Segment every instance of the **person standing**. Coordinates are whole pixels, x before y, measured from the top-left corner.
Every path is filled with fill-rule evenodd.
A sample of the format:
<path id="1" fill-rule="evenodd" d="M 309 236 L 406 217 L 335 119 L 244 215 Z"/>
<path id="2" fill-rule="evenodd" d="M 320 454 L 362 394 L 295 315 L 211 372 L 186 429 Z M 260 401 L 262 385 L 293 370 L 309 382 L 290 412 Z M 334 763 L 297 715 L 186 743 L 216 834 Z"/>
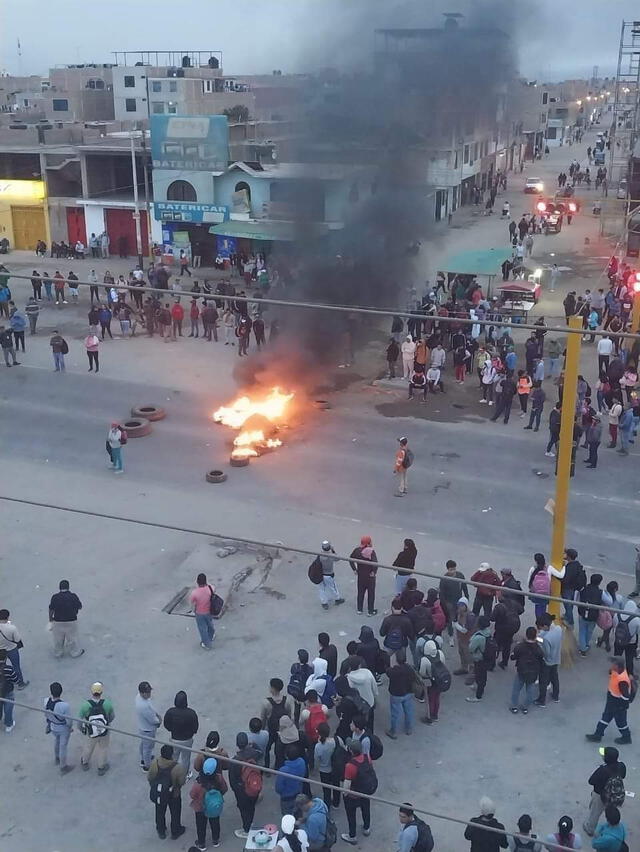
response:
<path id="1" fill-rule="evenodd" d="M 105 332 L 109 334 L 110 339 L 114 339 L 111 330 L 111 323 L 113 315 L 111 310 L 108 305 L 100 305 L 98 309 L 98 318 L 101 328 L 101 336 L 104 341 L 105 337 Z"/>
<path id="2" fill-rule="evenodd" d="M 94 301 L 99 304 L 100 299 L 99 295 L 98 280 L 97 275 L 95 269 L 92 269 L 88 274 L 88 278 L 90 290 L 90 303 L 93 308 Z"/>
<path id="3" fill-rule="evenodd" d="M 0 346 L 2 350 L 6 366 L 8 367 L 20 365 L 16 358 L 13 336 L 11 328 L 5 329 L 6 328 L 0 324 Z"/>
<path id="4" fill-rule="evenodd" d="M 21 637 L 17 628 L 10 620 L 10 612 L 6 609 L 0 609 L 0 650 L 5 650 L 10 661 L 17 675 L 16 689 L 20 690 L 24 689 L 30 682 L 25 680 L 21 668 L 20 651 L 24 646 Z"/>
<path id="5" fill-rule="evenodd" d="M 170 813 L 170 829 L 172 839 L 177 839 L 187 830 L 181 823 L 181 789 L 185 782 L 185 770 L 174 758 L 174 749 L 169 745 L 162 745 L 159 757 L 153 760 L 149 768 L 147 777 L 150 788 L 150 799 L 155 806 L 155 824 L 159 839 L 166 839 L 166 810 L 168 806 Z"/>
<path id="6" fill-rule="evenodd" d="M 37 270 L 33 270 L 31 280 L 32 289 L 33 295 L 33 299 L 38 301 L 42 301 L 42 280 L 40 275 Z"/>
<path id="7" fill-rule="evenodd" d="M 396 597 L 392 602 L 391 607 L 391 614 L 387 615 L 383 620 L 380 629 L 380 634 L 384 639 L 384 646 L 392 657 L 400 650 L 406 649 L 410 642 L 414 642 L 416 638 L 412 621 L 402 610 L 402 603 L 400 598 Z"/>
<path id="8" fill-rule="evenodd" d="M 351 570 L 357 575 L 357 613 L 362 615 L 365 595 L 367 596 L 368 614 L 372 616 L 377 614 L 375 607 L 375 595 L 377 566 L 365 564 L 368 563 L 378 563 L 378 558 L 372 546 L 372 540 L 370 536 L 366 535 L 361 538 L 361 544 L 353 550 L 350 556 L 351 560 L 356 559 L 361 560 L 365 563 L 350 561 Z"/>
<path id="9" fill-rule="evenodd" d="M 89 364 L 89 372 L 92 372 L 95 365 L 95 373 L 99 373 L 99 357 L 98 350 L 100 342 L 99 339 L 93 330 L 91 330 L 84 340 L 85 350 L 86 348 Z"/>
<path id="10" fill-rule="evenodd" d="M 58 330 L 54 330 L 51 338 L 49 344 L 52 350 L 55 371 L 65 372 L 65 363 L 64 356 L 69 352 L 67 341 L 59 334 Z"/>
<path id="11" fill-rule="evenodd" d="M 611 355 L 613 351 L 613 342 L 611 338 L 605 335 L 600 338 L 597 345 L 598 365 L 598 373 L 607 372 Z"/>
<path id="12" fill-rule="evenodd" d="M 196 586 L 193 590 L 190 597 L 190 602 L 196 619 L 196 623 L 201 639 L 200 645 L 203 649 L 211 650 L 213 641 L 215 636 L 215 631 L 211 609 L 214 596 L 215 590 L 207 581 L 207 576 L 203 573 L 199 573 L 196 579 Z"/>
<path id="13" fill-rule="evenodd" d="M 408 445 L 408 440 L 405 436 L 398 438 L 399 447 L 396 453 L 395 460 L 394 472 L 399 478 L 398 491 L 395 496 L 403 496 L 407 494 L 407 486 L 408 468 L 413 464 L 414 456 Z"/>
<path id="14" fill-rule="evenodd" d="M 623 849 L 630 849 L 625 841 L 626 835 L 626 827 L 621 821 L 620 809 L 611 803 L 605 807 L 605 822 L 600 824 L 596 829 L 592 843 L 593 850 L 604 850 L 604 852 L 622 852 Z"/>
<path id="15" fill-rule="evenodd" d="M 113 421 L 107 436 L 107 440 L 111 453 L 111 467 L 117 475 L 124 472 L 123 468 L 122 449 L 126 441 L 123 431 L 119 423 Z"/>
<path id="16" fill-rule="evenodd" d="M 102 683 L 96 681 L 90 688 L 91 697 L 83 702 L 79 710 L 78 715 L 83 721 L 78 724 L 80 729 L 87 739 L 82 752 L 81 765 L 84 771 L 89 771 L 91 759 L 95 751 L 96 755 L 98 775 L 103 776 L 109 768 L 108 758 L 109 736 L 109 726 L 115 717 L 114 709 L 111 701 L 104 697 L 104 688 Z"/>
<path id="17" fill-rule="evenodd" d="M 533 382 L 533 389 L 530 396 L 531 404 L 531 411 L 528 425 L 523 428 L 526 430 L 539 431 L 540 424 L 546 397 L 546 393 L 542 388 L 542 382 L 537 380 Z"/>
<path id="18" fill-rule="evenodd" d="M 189 268 L 189 258 L 186 254 L 184 250 L 181 249 L 179 254 L 180 276 L 181 278 L 186 272 L 190 278 L 192 275 L 191 271 Z"/>
<path id="19" fill-rule="evenodd" d="M 26 326 L 26 318 L 21 312 L 14 308 L 11 313 L 10 318 L 10 327 L 13 333 L 16 351 L 25 351 L 24 337 Z"/>
<path id="20" fill-rule="evenodd" d="M 242 827 L 234 831 L 235 836 L 242 839 L 246 839 L 252 826 L 258 797 L 262 789 L 262 777 L 257 765 L 260 756 L 258 750 L 250 744 L 246 733 L 240 731 L 236 738 L 237 751 L 233 758 L 246 763 L 256 764 L 255 768 L 242 767 L 233 763 L 229 767 L 229 783 L 235 795 L 238 809 L 241 817 Z"/>
<path id="21" fill-rule="evenodd" d="M 618 744 L 630 744 L 632 740 L 627 721 L 627 712 L 631 697 L 631 679 L 625 668 L 624 660 L 617 658 L 612 658 L 612 662 L 609 672 L 609 680 L 605 706 L 603 713 L 594 733 L 586 735 L 586 739 L 592 742 L 600 742 L 609 723 L 613 718 L 619 730 L 620 736 L 614 740 Z"/>
<path id="22" fill-rule="evenodd" d="M 110 238 L 106 231 L 103 231 L 100 237 L 100 241 L 101 255 L 103 259 L 108 259 L 110 255 L 109 247 L 110 245 Z"/>
<path id="23" fill-rule="evenodd" d="M 14 701 L 15 693 L 14 689 L 18 681 L 18 676 L 5 650 L 0 650 L 0 698 L 7 700 L 7 703 L 0 701 L 0 721 L 4 715 L 5 732 L 10 734 L 15 726 L 14 717 L 14 707 L 13 703 L 8 703 Z"/>
<path id="24" fill-rule="evenodd" d="M 199 773 L 190 790 L 191 806 L 194 811 L 197 835 L 196 850 L 206 850 L 206 844 L 207 822 L 211 831 L 213 848 L 220 847 L 220 818 L 224 804 L 223 797 L 228 788 L 223 776 L 218 767 L 218 760 L 214 757 L 209 757 L 203 760 Z"/>
<path id="25" fill-rule="evenodd" d="M 64 288 L 65 286 L 65 279 L 57 269 L 54 275 L 53 280 L 55 295 L 55 300 L 56 304 L 62 303 L 67 305 L 67 301 L 65 298 Z"/>
<path id="26" fill-rule="evenodd" d="M 396 379 L 396 366 L 400 353 L 400 348 L 395 338 L 391 337 L 386 349 L 386 358 L 388 369 L 388 375 L 389 379 Z"/>
<path id="27" fill-rule="evenodd" d="M 535 685 L 540 675 L 544 657 L 543 652 L 537 640 L 537 632 L 535 627 L 527 627 L 525 634 L 525 640 L 517 644 L 512 653 L 511 658 L 516 662 L 516 673 L 512 690 L 510 711 L 515 714 L 519 712 L 527 715 L 529 705 L 534 701 Z M 525 701 L 519 704 L 520 694 L 523 689 L 525 690 Z"/>
<path id="28" fill-rule="evenodd" d="M 264 766 L 268 768 L 270 764 L 270 753 L 277 740 L 277 735 L 280 728 L 280 719 L 284 716 L 292 719 L 294 715 L 294 705 L 292 697 L 283 692 L 285 683 L 279 678 L 272 678 L 269 683 L 269 695 L 263 700 L 260 710 L 259 716 L 262 724 L 267 730 L 269 737 L 264 754 Z"/>
<path id="29" fill-rule="evenodd" d="M 586 431 L 586 441 L 589 451 L 588 457 L 585 461 L 587 468 L 594 469 L 597 467 L 598 457 L 598 449 L 601 443 L 602 431 L 601 418 L 599 413 L 596 412 L 591 415 L 591 421 Z"/>
<path id="30" fill-rule="evenodd" d="M 502 415 L 504 415 L 504 422 L 506 425 L 509 421 L 513 399 L 516 392 L 516 385 L 511 375 L 507 374 L 502 381 L 500 397 L 496 405 L 496 409 L 491 419 L 493 423 Z"/>
<path id="31" fill-rule="evenodd" d="M 61 580 L 59 584 L 59 591 L 51 597 L 49 608 L 49 619 L 53 640 L 54 657 L 61 658 L 66 651 L 72 659 L 83 655 L 85 651 L 77 647 L 77 621 L 78 613 L 82 607 L 82 603 L 76 594 L 70 591 L 70 585 L 68 580 Z"/>
<path id="32" fill-rule="evenodd" d="M 320 600 L 323 609 L 328 610 L 330 600 L 334 601 L 335 605 L 341 605 L 345 599 L 341 597 L 336 584 L 335 579 L 334 567 L 336 562 L 339 561 L 335 555 L 335 551 L 329 541 L 326 540 L 321 543 L 322 551 L 318 556 L 322 569 L 322 580 L 318 588 Z"/>
<path id="33" fill-rule="evenodd" d="M 560 436 L 561 414 L 562 403 L 558 401 L 551 411 L 549 417 L 549 439 L 544 456 L 551 457 L 555 457 L 554 447 L 558 445 Z"/>
<path id="34" fill-rule="evenodd" d="M 482 615 L 477 618 L 477 630 L 471 637 L 469 643 L 469 651 L 470 657 L 473 662 L 473 670 L 476 686 L 475 695 L 466 697 L 466 702 L 476 703 L 482 700 L 487 681 L 487 673 L 492 664 L 491 658 L 488 651 L 491 647 L 488 643 L 493 642 L 495 647 L 495 640 L 491 639 L 490 621 L 488 616 Z M 492 663 L 495 665 L 495 655 Z"/>
<path id="35" fill-rule="evenodd" d="M 40 308 L 35 298 L 31 297 L 28 301 L 25 310 L 26 315 L 29 322 L 30 335 L 35 335 L 37 322 L 40 312 Z"/>
<path id="36" fill-rule="evenodd" d="M 359 808 L 362 812 L 363 826 L 363 836 L 368 837 L 371 833 L 370 799 L 353 796 L 352 793 L 358 792 L 372 795 L 377 791 L 378 781 L 371 759 L 368 754 L 363 754 L 361 743 L 353 739 L 348 742 L 347 746 L 349 757 L 344 770 L 344 780 L 342 781 L 344 805 L 348 823 L 348 833 L 341 833 L 341 839 L 352 845 L 357 845 L 357 836 L 356 815 Z"/>
<path id="37" fill-rule="evenodd" d="M 496 593 L 494 587 L 500 587 L 501 581 L 494 569 L 487 562 L 483 562 L 470 578 L 472 582 L 485 584 L 487 585 L 477 587 L 473 605 L 473 613 L 477 616 L 482 611 L 489 618 L 493 608 L 493 604 Z"/>
<path id="38" fill-rule="evenodd" d="M 439 589 L 439 599 L 447 617 L 447 630 L 449 637 L 449 646 L 454 647 L 454 636 L 453 624 L 457 617 L 457 610 L 458 602 L 461 597 L 469 598 L 466 583 L 460 582 L 465 580 L 464 574 L 457 570 L 457 563 L 453 560 L 447 560 L 445 567 L 445 576 L 440 580 Z"/>
<path id="39" fill-rule="evenodd" d="M 139 734 L 148 739 L 142 739 L 139 744 L 140 764 L 144 772 L 148 771 L 153 759 L 154 743 L 147 738 L 155 739 L 157 732 L 162 720 L 152 703 L 151 699 L 152 687 L 147 681 L 141 681 L 138 687 L 138 693 L 135 698 L 135 708 Z"/>
<path id="40" fill-rule="evenodd" d="M 406 652 L 404 648 L 399 648 L 395 653 L 395 664 L 387 670 L 390 705 L 390 726 L 386 733 L 391 739 L 396 739 L 402 716 L 404 719 L 404 725 L 405 735 L 411 735 L 415 722 L 414 715 L 414 698 L 413 687 L 416 680 L 416 673 L 412 666 L 406 662 Z"/>
<path id="41" fill-rule="evenodd" d="M 597 623 L 599 610 L 582 606 L 578 606 L 579 624 L 579 640 L 578 645 L 581 656 L 585 657 L 589 649 L 592 636 Z M 598 605 L 602 605 L 602 591 L 599 586 L 602 581 L 602 575 L 594 572 L 589 580 L 589 582 L 580 592 L 579 599 L 581 603 L 586 603 Z"/>
<path id="42" fill-rule="evenodd" d="M 410 380 L 413 371 L 415 358 L 416 345 L 411 335 L 407 335 L 401 346 L 402 359 L 403 363 L 403 378 Z"/>
<path id="43" fill-rule="evenodd" d="M 501 594 L 500 598 L 496 604 L 490 617 L 495 626 L 494 631 L 494 637 L 497 647 L 498 656 L 502 656 L 498 664 L 502 670 L 506 670 L 510 656 L 511 648 L 514 635 L 520 630 L 520 617 L 514 597 Z"/>
<path id="44" fill-rule="evenodd" d="M 296 796 L 303 792 L 303 779 L 307 774 L 307 763 L 300 754 L 299 746 L 289 743 L 285 748 L 285 761 L 280 770 L 289 775 L 297 776 L 297 779 L 278 775 L 275 782 L 275 791 L 280 798 L 281 815 L 293 814 Z"/>
<path id="45" fill-rule="evenodd" d="M 172 338 L 175 342 L 177 336 L 182 336 L 182 324 L 184 316 L 184 309 L 180 303 L 176 301 L 171 308 L 172 330 Z"/>
<path id="46" fill-rule="evenodd" d="M 189 337 L 199 338 L 199 323 L 200 311 L 198 305 L 197 299 L 193 298 L 190 305 L 190 332 Z"/>
<path id="47" fill-rule="evenodd" d="M 73 770 L 74 766 L 67 764 L 67 753 L 69 740 L 73 729 L 73 723 L 70 717 L 71 713 L 70 706 L 62 697 L 63 688 L 59 682 L 52 682 L 50 686 L 50 697 L 45 701 L 46 719 L 45 733 L 54 735 L 54 759 L 55 765 L 59 765 L 61 775 L 67 774 Z"/>
<path id="48" fill-rule="evenodd" d="M 187 693 L 181 690 L 176 693 L 173 706 L 166 711 L 163 722 L 165 729 L 170 733 L 173 744 L 176 749 L 176 758 L 184 769 L 188 779 L 192 776 L 190 769 L 191 754 L 189 750 L 193 743 L 193 739 L 198 730 L 199 722 L 196 712 L 188 706 Z"/>
<path id="49" fill-rule="evenodd" d="M 405 586 L 415 567 L 415 563 L 417 556 L 417 549 L 412 539 L 405 539 L 403 549 L 397 556 L 392 565 L 398 569 L 394 579 L 396 596 L 400 596 L 404 590 Z"/>
<path id="50" fill-rule="evenodd" d="M 456 618 L 453 624 L 458 645 L 458 650 L 460 661 L 460 667 L 453 672 L 454 675 L 464 675 L 469 676 L 473 663 L 469 648 L 471 638 L 475 631 L 477 621 L 477 617 L 471 610 L 469 606 L 469 600 L 465 597 L 461 597 L 457 604 Z M 473 676 L 469 682 L 473 684 Z"/>
<path id="51" fill-rule="evenodd" d="M 558 671 L 561 660 L 562 634 L 562 628 L 554 623 L 554 617 L 545 612 L 535 620 L 539 636 L 542 640 L 542 646 L 543 658 L 538 682 L 539 686 L 538 698 L 532 703 L 539 707 L 546 707 L 547 690 L 550 684 L 552 689 L 551 697 L 554 702 L 559 702 L 559 684 Z"/>
<path id="52" fill-rule="evenodd" d="M 583 824 L 583 829 L 589 836 L 593 836 L 600 817 L 607 804 L 616 804 L 619 808 L 624 802 L 624 781 L 627 772 L 625 764 L 619 760 L 619 751 L 614 747 L 606 747 L 600 750 L 605 760 L 591 775 L 588 780 L 588 784 L 592 787 L 589 806 L 589 813 Z M 616 795 L 615 802 L 610 801 L 610 797 L 614 791 Z"/>
<path id="53" fill-rule="evenodd" d="M 485 796 L 480 799 L 480 815 L 471 819 L 465 829 L 464 836 L 471 843 L 470 852 L 499 852 L 500 848 L 507 849 L 509 844 L 506 834 L 484 831 L 485 827 L 504 832 L 505 826 L 495 819 L 495 806 L 491 799 Z"/>

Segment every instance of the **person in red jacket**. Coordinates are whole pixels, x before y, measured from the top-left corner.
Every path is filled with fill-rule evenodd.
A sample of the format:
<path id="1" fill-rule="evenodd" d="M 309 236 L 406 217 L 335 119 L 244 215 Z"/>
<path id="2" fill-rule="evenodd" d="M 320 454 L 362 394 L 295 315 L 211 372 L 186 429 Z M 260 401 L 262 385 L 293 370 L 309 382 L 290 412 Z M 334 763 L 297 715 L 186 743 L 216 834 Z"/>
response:
<path id="1" fill-rule="evenodd" d="M 195 298 L 193 298 L 190 307 L 190 317 L 191 329 L 189 337 L 199 338 L 199 320 L 200 312 L 197 301 Z"/>
<path id="2" fill-rule="evenodd" d="M 472 610 L 475 615 L 480 615 L 481 608 L 489 619 L 492 611 L 495 594 L 494 590 L 481 587 L 477 588 Z M 501 580 L 488 563 L 483 562 L 475 573 L 470 578 L 472 582 L 486 583 L 497 587 L 501 585 Z"/>
<path id="3" fill-rule="evenodd" d="M 176 335 L 182 336 L 182 323 L 184 316 L 184 308 L 177 302 L 171 307 L 172 327 L 172 334 L 173 340 L 176 340 Z"/>

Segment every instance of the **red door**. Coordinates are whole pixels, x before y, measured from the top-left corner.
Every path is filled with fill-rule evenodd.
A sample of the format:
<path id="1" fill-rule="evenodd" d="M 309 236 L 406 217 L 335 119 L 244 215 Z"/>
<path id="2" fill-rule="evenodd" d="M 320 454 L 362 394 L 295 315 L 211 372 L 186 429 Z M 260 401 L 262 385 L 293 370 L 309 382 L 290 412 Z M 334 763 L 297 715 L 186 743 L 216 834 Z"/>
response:
<path id="1" fill-rule="evenodd" d="M 79 207 L 73 208 L 66 208 L 69 245 L 73 246 L 79 239 L 87 247 L 87 240 L 84 208 Z"/>
<path id="2" fill-rule="evenodd" d="M 137 255 L 135 222 L 132 209 L 106 209 L 106 228 L 110 241 L 110 254 L 124 257 Z M 142 254 L 146 256 L 148 241 L 148 231 L 146 211 L 141 211 L 140 216 L 142 243 Z"/>

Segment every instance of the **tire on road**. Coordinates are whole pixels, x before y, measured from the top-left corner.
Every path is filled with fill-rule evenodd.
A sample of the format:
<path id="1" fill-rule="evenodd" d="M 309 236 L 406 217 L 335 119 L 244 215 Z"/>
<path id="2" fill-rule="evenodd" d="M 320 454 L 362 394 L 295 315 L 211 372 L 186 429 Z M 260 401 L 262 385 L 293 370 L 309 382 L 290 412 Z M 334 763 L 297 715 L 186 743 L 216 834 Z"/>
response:
<path id="1" fill-rule="evenodd" d="M 227 474 L 220 470 L 211 470 L 206 473 L 205 477 L 207 482 L 212 483 L 221 483 L 227 480 Z"/>
<path id="2" fill-rule="evenodd" d="M 166 418 L 166 411 L 160 407 L 146 404 L 140 406 L 132 407 L 131 412 L 132 417 L 145 419 L 149 421 L 156 421 Z"/>
<path id="3" fill-rule="evenodd" d="M 147 419 L 139 417 L 135 417 L 127 420 L 122 424 L 127 433 L 128 438 L 134 438 L 147 436 L 151 433 L 152 429 L 151 423 Z"/>
<path id="4" fill-rule="evenodd" d="M 230 465 L 233 467 L 243 467 L 248 466 L 250 461 L 250 457 L 240 458 L 236 458 L 230 457 Z"/>

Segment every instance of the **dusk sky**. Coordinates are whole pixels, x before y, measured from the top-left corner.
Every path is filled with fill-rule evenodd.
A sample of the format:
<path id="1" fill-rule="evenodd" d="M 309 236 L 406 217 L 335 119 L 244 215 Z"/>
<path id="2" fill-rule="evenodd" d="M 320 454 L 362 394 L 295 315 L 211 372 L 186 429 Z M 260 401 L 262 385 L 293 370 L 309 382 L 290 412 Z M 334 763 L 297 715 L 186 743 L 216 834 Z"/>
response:
<path id="1" fill-rule="evenodd" d="M 12 73 L 46 73 L 49 67 L 68 63 L 112 61 L 113 50 L 222 50 L 224 71 L 232 74 L 306 70 L 324 66 L 359 62 L 373 42 L 369 35 L 376 26 L 440 26 L 442 10 L 466 13 L 475 10 L 476 19 L 488 25 L 508 26 L 503 9 L 515 11 L 514 37 L 520 46 L 520 68 L 524 77 L 550 80 L 591 75 L 593 65 L 599 65 L 601 75 L 615 74 L 621 21 L 638 15 L 638 3 L 630 0 L 535 0 L 531 4 L 498 0 L 458 0 L 427 2 L 423 0 L 265 0 L 182 0 L 178 4 L 161 0 L 152 4 L 133 0 L 109 0 L 98 8 L 80 0 L 63 0 L 51 5 L 38 0 L 21 0 L 4 4 L 0 60 L 0 70 Z M 21 43 L 22 58 L 18 56 L 17 40 Z"/>

